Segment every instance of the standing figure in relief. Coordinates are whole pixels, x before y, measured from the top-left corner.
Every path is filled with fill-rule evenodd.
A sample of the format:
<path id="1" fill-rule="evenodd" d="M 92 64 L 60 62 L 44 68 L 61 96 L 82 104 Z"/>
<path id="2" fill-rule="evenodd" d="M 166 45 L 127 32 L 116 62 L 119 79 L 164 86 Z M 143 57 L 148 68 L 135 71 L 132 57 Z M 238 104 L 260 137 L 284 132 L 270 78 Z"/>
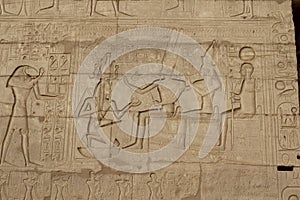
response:
<path id="1" fill-rule="evenodd" d="M 157 178 L 156 174 L 152 173 L 150 175 L 151 180 L 148 183 L 147 181 L 147 185 L 150 191 L 150 195 L 149 200 L 158 200 L 163 199 L 162 193 L 161 184 L 157 179 Z"/>
<path id="2" fill-rule="evenodd" d="M 1 148 L 1 155 L 0 164 L 3 164 L 5 161 L 8 149 L 14 132 L 18 131 L 22 139 L 21 143 L 21 147 L 23 154 L 25 162 L 25 166 L 28 166 L 32 164 L 37 165 L 30 161 L 29 154 L 29 132 L 28 121 L 27 106 L 27 102 L 32 91 L 37 100 L 47 100 L 52 99 L 57 96 L 41 94 L 39 90 L 38 83 L 39 79 L 43 76 L 44 72 L 44 68 L 40 68 L 39 71 L 32 67 L 28 65 L 22 65 L 17 67 L 9 78 L 6 86 L 11 88 L 14 97 L 14 101 L 11 114 L 7 128 Z"/>
<path id="3" fill-rule="evenodd" d="M 128 16 L 133 16 L 129 14 L 122 11 L 120 11 L 120 0 L 111 0 L 112 4 L 112 5 L 114 9 L 115 16 L 123 15 Z M 99 0 L 91 0 L 90 3 L 90 16 L 93 16 L 91 15 L 97 14 L 103 16 L 107 16 L 103 14 L 98 12 L 97 9 L 97 4 Z"/>

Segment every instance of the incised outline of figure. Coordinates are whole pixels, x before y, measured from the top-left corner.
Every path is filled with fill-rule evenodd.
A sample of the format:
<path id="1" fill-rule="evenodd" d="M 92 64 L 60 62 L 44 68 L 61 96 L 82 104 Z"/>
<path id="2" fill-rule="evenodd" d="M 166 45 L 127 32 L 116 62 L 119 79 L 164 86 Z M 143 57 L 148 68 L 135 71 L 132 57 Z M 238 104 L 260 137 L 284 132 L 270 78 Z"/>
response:
<path id="1" fill-rule="evenodd" d="M 108 54 L 102 61 L 102 62 L 95 66 L 93 76 L 90 76 L 91 79 L 99 79 L 99 80 L 93 92 L 92 96 L 85 99 L 81 107 L 80 107 L 78 115 L 83 116 L 88 115 L 89 119 L 86 136 L 87 142 L 87 147 L 92 147 L 92 141 L 104 142 L 108 142 L 103 138 L 98 135 L 98 134 L 93 132 L 93 127 L 96 127 L 100 125 L 100 127 L 110 126 L 119 122 L 126 112 L 132 107 L 138 106 L 141 102 L 135 99 L 134 99 L 122 108 L 118 108 L 116 103 L 111 97 L 111 92 L 112 82 L 117 79 L 118 73 L 118 65 L 110 66 L 113 68 L 112 73 L 110 73 L 106 76 L 101 76 L 97 73 L 101 73 L 101 69 L 105 64 L 111 62 Z M 93 117 L 91 112 L 86 113 L 84 109 L 93 104 L 94 99 L 96 103 L 97 120 L 95 125 Z M 117 117 L 117 121 L 108 116 L 111 111 L 116 119 Z M 115 64 L 113 61 L 111 65 Z"/>
<path id="2" fill-rule="evenodd" d="M 134 16 L 132 15 L 127 13 L 120 10 L 120 0 L 111 0 L 112 5 L 114 10 L 114 13 L 116 17 L 119 16 Z M 97 7 L 98 1 L 101 1 L 99 0 L 91 0 L 89 1 L 90 5 L 90 16 L 92 16 L 96 14 L 100 15 L 101 16 L 107 16 L 97 11 Z"/>
<path id="3" fill-rule="evenodd" d="M 149 200 L 156 200 L 163 199 L 161 184 L 158 180 L 157 177 L 158 176 L 154 173 L 152 173 L 151 172 L 150 177 L 151 180 L 147 182 L 147 185 L 150 191 L 150 193 Z"/>
<path id="4" fill-rule="evenodd" d="M 41 8 L 36 12 L 37 14 L 42 11 L 52 9 L 54 8 L 57 13 L 59 10 L 59 0 L 52 0 L 52 4 L 49 6 L 42 8 Z"/>
<path id="5" fill-rule="evenodd" d="M 29 127 L 28 123 L 27 102 L 30 94 L 33 92 L 36 99 L 39 100 L 47 100 L 52 99 L 57 96 L 42 94 L 40 92 L 38 84 L 39 79 L 43 76 L 44 72 L 44 68 L 40 68 L 38 72 L 35 68 L 28 65 L 21 65 L 16 68 L 13 72 L 9 78 L 7 82 L 7 87 L 11 88 L 13 94 L 14 100 L 10 118 L 1 148 L 1 158 L 0 163 L 3 164 L 6 158 L 8 149 L 14 132 L 18 131 L 21 136 L 21 146 L 24 159 L 25 163 L 25 167 L 31 165 L 36 166 L 36 164 L 30 161 L 29 152 Z"/>
<path id="6" fill-rule="evenodd" d="M 231 16 L 232 17 L 241 17 L 245 19 L 250 19 L 254 17 L 253 6 L 253 0 L 243 0 L 243 10 L 242 12 Z"/>

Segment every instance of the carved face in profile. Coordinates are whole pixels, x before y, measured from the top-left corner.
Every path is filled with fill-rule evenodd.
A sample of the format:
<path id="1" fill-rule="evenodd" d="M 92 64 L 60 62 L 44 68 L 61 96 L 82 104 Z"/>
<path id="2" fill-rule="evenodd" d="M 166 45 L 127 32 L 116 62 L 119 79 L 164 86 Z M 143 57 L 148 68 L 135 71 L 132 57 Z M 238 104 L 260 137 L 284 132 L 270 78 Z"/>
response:
<path id="1" fill-rule="evenodd" d="M 29 83 L 29 82 L 38 77 L 39 73 L 36 69 L 28 65 L 20 65 L 22 66 L 18 66 L 11 75 L 9 79 L 8 78 L 7 86 L 23 87 L 24 86 L 23 84 Z"/>
<path id="2" fill-rule="evenodd" d="M 151 172 L 150 177 L 153 181 L 156 181 L 157 179 L 157 177 L 155 173 L 152 173 Z"/>
<path id="3" fill-rule="evenodd" d="M 240 73 L 242 77 L 249 78 L 251 78 L 252 74 L 253 74 L 254 68 L 252 64 L 250 63 L 243 63 L 241 67 Z"/>
<path id="4" fill-rule="evenodd" d="M 39 74 L 38 70 L 37 70 L 34 68 L 30 66 L 26 65 L 25 67 L 24 65 L 24 69 L 23 71 L 28 81 L 29 79 L 31 80 L 37 78 Z"/>

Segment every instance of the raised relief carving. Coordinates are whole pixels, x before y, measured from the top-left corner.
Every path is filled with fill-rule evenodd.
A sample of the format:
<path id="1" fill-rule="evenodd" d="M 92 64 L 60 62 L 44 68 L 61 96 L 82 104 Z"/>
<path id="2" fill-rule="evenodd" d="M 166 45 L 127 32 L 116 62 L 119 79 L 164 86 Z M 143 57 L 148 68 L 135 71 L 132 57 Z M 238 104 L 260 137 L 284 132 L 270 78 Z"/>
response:
<path id="1" fill-rule="evenodd" d="M 52 179 L 52 190 L 51 199 L 56 200 L 67 200 L 70 195 L 67 189 L 68 183 L 70 179 L 70 175 L 66 174 L 61 174 L 54 176 Z"/>
<path id="2" fill-rule="evenodd" d="M 284 149 L 298 149 L 300 146 L 300 142 L 297 129 L 295 129 L 299 126 L 298 123 L 298 117 L 297 115 L 298 111 L 298 107 L 295 105 L 291 103 L 284 103 L 279 106 L 277 110 L 278 114 L 279 137 L 279 143 L 281 148 Z"/>
<path id="3" fill-rule="evenodd" d="M 240 74 L 241 78 L 234 80 L 234 82 L 232 90 L 232 104 L 239 102 L 241 106 L 241 108 L 235 111 L 235 116 L 238 117 L 249 117 L 253 116 L 256 112 L 256 105 L 255 84 L 255 80 L 252 76 L 254 69 L 253 65 L 250 63 L 243 63 L 241 67 Z"/>
<path id="4" fill-rule="evenodd" d="M 235 135 L 234 127 L 237 119 L 253 119 L 256 115 L 258 111 L 257 94 L 258 87 L 256 78 L 252 77 L 255 71 L 255 67 L 252 63 L 256 63 L 256 53 L 253 47 L 249 46 L 242 46 L 241 48 L 237 48 L 229 45 L 230 46 L 223 52 L 227 54 L 225 58 L 222 57 L 222 60 L 228 59 L 226 65 L 230 64 L 229 65 L 229 69 L 227 87 L 228 93 L 227 108 L 225 112 L 227 113 L 224 124 L 221 137 L 218 145 L 224 147 L 226 146 L 226 141 L 229 137 L 228 133 L 229 131 L 231 139 L 230 144 L 232 149 Z M 238 71 L 236 68 L 237 65 L 240 65 Z M 224 44 L 227 46 L 229 44 Z"/>
<path id="5" fill-rule="evenodd" d="M 273 30 L 273 34 L 275 34 L 274 38 L 274 42 L 276 42 L 284 44 L 288 44 L 288 43 L 293 41 L 293 34 L 294 36 L 293 27 L 293 22 L 292 15 L 284 16 L 283 13 L 278 11 L 272 14 L 275 18 L 278 21 L 272 25 Z"/>
<path id="6" fill-rule="evenodd" d="M 1 199 L 8 199 L 8 195 L 7 186 L 9 179 L 9 173 L 4 171 L 0 170 L 0 195 Z"/>
<path id="7" fill-rule="evenodd" d="M 150 192 L 149 200 L 159 199 L 163 199 L 162 193 L 161 184 L 157 179 L 157 177 L 155 173 L 151 173 L 150 175 L 150 179 L 151 179 L 147 184 L 149 188 Z"/>
<path id="8" fill-rule="evenodd" d="M 52 0 L 52 2 L 50 6 L 48 6 L 41 8 L 35 13 L 38 13 L 36 14 L 41 13 L 46 10 L 54 9 L 56 11 L 54 12 L 59 12 L 59 5 L 60 1 L 58 0 Z"/>
<path id="9" fill-rule="evenodd" d="M 38 174 L 34 173 L 28 172 L 28 177 L 23 180 L 26 190 L 24 200 L 28 200 L 37 199 L 38 197 L 38 195 L 36 189 L 36 185 L 38 182 Z"/>
<path id="10" fill-rule="evenodd" d="M 115 180 L 116 183 L 118 187 L 118 200 L 122 200 L 130 198 L 131 194 L 131 190 L 130 190 L 132 186 L 132 184 L 129 179 L 123 178 Z"/>
<path id="11" fill-rule="evenodd" d="M 112 5 L 114 12 L 114 13 L 116 17 L 125 16 L 134 16 L 132 15 L 127 13 L 120 10 L 120 0 L 111 0 Z M 98 3 L 100 0 L 89 0 L 90 8 L 90 16 L 92 16 L 96 14 L 102 16 L 106 16 L 106 15 L 101 13 L 97 11 L 97 7 Z M 101 4 L 103 3 L 102 1 Z"/>
<path id="12" fill-rule="evenodd" d="M 24 155 L 25 167 L 35 163 L 31 163 L 29 156 L 29 130 L 27 108 L 27 103 L 30 93 L 33 92 L 36 99 L 50 99 L 56 96 L 41 94 L 38 85 L 38 80 L 42 77 L 44 73 L 43 67 L 38 70 L 28 65 L 21 65 L 16 68 L 9 78 L 7 82 L 6 86 L 11 88 L 14 98 L 14 102 L 6 133 L 2 144 L 1 155 L 1 163 L 2 165 L 5 161 L 8 149 L 11 141 L 12 135 L 16 132 L 20 134 L 22 139 L 21 138 L 20 146 L 22 149 L 23 157 Z"/>
<path id="13" fill-rule="evenodd" d="M 90 173 L 90 180 L 89 178 L 86 182 L 89 188 L 88 199 L 89 200 L 95 200 L 101 198 L 101 176 L 103 176 L 99 173 L 96 173 L 92 171 Z"/>
<path id="14" fill-rule="evenodd" d="M 295 86 L 295 81 L 293 80 L 279 80 L 275 82 L 275 87 L 277 91 L 278 89 L 278 96 L 285 99 L 289 98 L 294 95 L 297 94 L 297 90 Z"/>
<path id="15" fill-rule="evenodd" d="M 1 0 L 0 3 L 1 15 L 5 15 L 6 14 L 10 15 L 13 14 L 7 11 L 6 10 L 5 5 L 5 1 L 3 0 Z"/>
<path id="16" fill-rule="evenodd" d="M 299 187 L 287 187 L 283 189 L 281 196 L 283 200 L 298 200 L 300 197 L 300 193 L 299 189 L 300 191 Z"/>
<path id="17" fill-rule="evenodd" d="M 49 200 L 144 199 L 154 200 L 161 199 L 234 199 L 295 200 L 300 199 L 299 187 L 300 182 L 299 163 L 300 155 L 298 87 L 294 27 L 289 0 L 240 0 L 236 1 L 174 0 L 141 0 L 137 1 L 103 0 L 0 0 L 0 131 L 0 199 L 29 200 L 42 199 Z M 121 51 L 121 45 L 113 48 L 115 52 L 105 51 L 103 58 L 95 54 L 96 64 L 89 64 L 90 72 L 84 77 L 97 85 L 84 91 L 78 100 L 73 99 L 75 80 L 83 62 L 95 48 L 109 37 L 127 30 L 142 27 L 155 27 L 168 28 L 172 38 L 168 42 L 160 44 L 162 49 L 141 49 L 129 52 L 117 58 L 116 53 Z M 178 151 L 183 152 L 182 156 L 165 168 L 145 173 L 130 174 L 112 169 L 109 162 L 103 164 L 90 150 L 108 153 L 110 162 L 127 151 L 138 159 L 140 155 L 147 157 L 139 166 L 161 165 L 173 156 L 171 152 L 161 159 L 151 160 L 151 156 L 171 142 Z M 181 39 L 183 35 L 188 35 L 203 48 L 202 55 L 196 49 L 193 55 L 201 68 L 211 65 L 219 71 L 204 69 L 201 74 L 191 65 L 192 61 L 174 53 L 179 49 L 189 53 L 189 47 L 182 49 Z M 212 151 L 204 158 L 199 159 L 199 150 L 205 145 L 204 138 L 210 125 L 214 127 L 213 131 L 221 134 Z M 212 99 L 221 89 L 227 96 L 225 109 L 212 105 Z M 83 119 L 85 127 L 81 138 L 77 132 L 75 118 Z M 118 126 L 130 118 L 128 134 Z M 118 162 L 119 167 L 131 168 L 132 162 Z M 181 101 L 185 102 L 193 109 L 185 109 Z M 195 139 L 190 135 L 197 124 Z M 78 101 L 78 107 L 72 108 L 73 100 Z M 195 99 L 188 99 L 191 93 L 195 94 Z M 174 91 L 167 87 L 167 83 L 173 86 Z M 124 90 L 116 90 L 120 84 Z M 128 99 L 124 98 L 128 93 L 132 94 Z M 206 56 L 211 57 L 212 63 L 207 60 Z M 98 129 L 103 130 L 103 135 L 99 134 Z M 103 151 L 103 145 L 110 147 Z M 135 66 L 142 70 L 134 71 Z M 190 106 L 197 102 L 199 106 Z M 155 125 L 159 121 L 162 127 Z M 159 129 L 156 135 L 151 134 Z M 161 38 L 155 38 L 154 43 Z"/>
<path id="18" fill-rule="evenodd" d="M 78 116 L 85 116 L 89 117 L 89 121 L 87 127 L 86 139 L 84 138 L 87 142 L 87 147 L 97 148 L 97 142 L 104 143 L 110 143 L 103 138 L 93 131 L 95 127 L 110 127 L 119 122 L 127 111 L 132 107 L 135 107 L 141 104 L 140 100 L 134 99 L 123 107 L 119 108 L 115 101 L 111 99 L 111 89 L 113 82 L 117 79 L 118 75 L 118 65 L 111 66 L 114 68 L 111 73 L 109 73 L 103 77 L 100 78 L 101 69 L 104 65 L 108 63 L 110 58 L 108 53 L 102 63 L 99 63 L 99 66 L 95 66 L 93 75 L 89 78 L 98 80 L 97 86 L 94 90 L 90 92 L 90 96 L 82 100 L 78 109 Z M 87 154 L 84 147 L 80 147 L 78 150 L 85 156 L 88 156 L 88 152 Z M 97 115 L 97 120 L 94 119 L 92 115 L 94 110 L 97 110 L 96 117 Z M 115 144 L 119 147 L 119 142 L 117 138 L 115 140 Z M 112 136 L 112 129 L 110 129 L 110 139 Z M 95 105 L 93 102 L 95 99 Z M 116 121 L 114 117 L 118 119 Z"/>
<path id="19" fill-rule="evenodd" d="M 233 17 L 241 17 L 245 19 L 250 19 L 254 17 L 253 6 L 253 0 L 242 0 L 243 5 L 243 9 L 242 12 L 234 15 L 231 16 Z"/>

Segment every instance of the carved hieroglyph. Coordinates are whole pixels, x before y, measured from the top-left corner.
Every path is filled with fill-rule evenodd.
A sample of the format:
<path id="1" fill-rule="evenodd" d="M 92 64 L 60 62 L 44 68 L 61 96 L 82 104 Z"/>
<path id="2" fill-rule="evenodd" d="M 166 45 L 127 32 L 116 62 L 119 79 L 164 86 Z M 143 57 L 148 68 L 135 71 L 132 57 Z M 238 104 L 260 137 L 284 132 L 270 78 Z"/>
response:
<path id="1" fill-rule="evenodd" d="M 300 200 L 300 128 L 296 56 L 291 0 L 141 0 L 135 1 L 123 0 L 0 0 L 0 142 L 1 146 L 0 163 L 0 199 L 44 199 L 63 200 L 84 199 L 88 200 L 103 199 L 147 199 L 151 200 L 164 199 L 243 200 L 249 199 L 272 200 Z M 207 70 L 200 74 L 186 58 L 163 49 L 141 49 L 132 51 L 113 59 L 114 52 L 109 52 L 89 66 L 92 72 L 87 75 L 87 80 L 96 82 L 96 87 L 84 90 L 74 104 L 75 81 L 80 68 L 91 54 L 92 50 L 110 37 L 128 30 L 145 27 L 159 27 L 185 35 L 196 41 L 211 58 L 218 72 Z M 161 149 L 175 138 L 177 146 L 184 154 L 172 163 L 157 170 L 143 173 L 128 173 L 131 163 L 113 160 L 116 164 L 127 169 L 117 171 L 112 167 L 94 158 L 92 151 L 103 151 L 101 144 L 107 143 L 92 127 L 103 130 L 109 144 L 109 155 L 111 159 L 123 151 L 146 155 Z M 210 124 L 217 128 L 218 140 L 206 157 L 198 156 Z M 224 89 L 226 109 L 220 110 L 212 105 L 213 91 L 207 89 L 207 85 Z M 180 98 L 187 97 L 188 91 L 194 91 L 195 100 L 184 98 L 192 104 L 197 101 L 198 109 L 186 111 L 180 104 Z M 118 85 L 132 92 L 128 102 L 122 102 L 122 96 L 113 92 Z M 131 119 L 128 134 L 118 125 L 125 121 L 126 112 Z M 79 134 L 74 119 L 80 117 L 87 129 Z M 160 45 L 176 49 L 180 45 L 176 39 Z M 153 62 L 169 68 L 171 72 L 154 70 Z M 167 161 L 163 160 L 148 160 L 140 165 L 160 164 Z M 167 80 L 177 87 L 173 91 L 164 84 Z M 191 138 L 190 133 L 197 123 L 195 138 Z M 205 67 L 203 54 L 199 54 L 199 59 Z M 159 129 L 158 133 L 147 137 L 153 130 Z M 222 113 L 222 120 L 216 117 L 215 113 Z M 122 51 L 121 45 L 115 48 L 115 52 Z M 96 117 L 97 123 L 91 119 L 91 112 Z M 140 66 L 139 71 L 134 71 L 135 66 Z M 102 71 L 105 64 L 110 67 Z"/>

